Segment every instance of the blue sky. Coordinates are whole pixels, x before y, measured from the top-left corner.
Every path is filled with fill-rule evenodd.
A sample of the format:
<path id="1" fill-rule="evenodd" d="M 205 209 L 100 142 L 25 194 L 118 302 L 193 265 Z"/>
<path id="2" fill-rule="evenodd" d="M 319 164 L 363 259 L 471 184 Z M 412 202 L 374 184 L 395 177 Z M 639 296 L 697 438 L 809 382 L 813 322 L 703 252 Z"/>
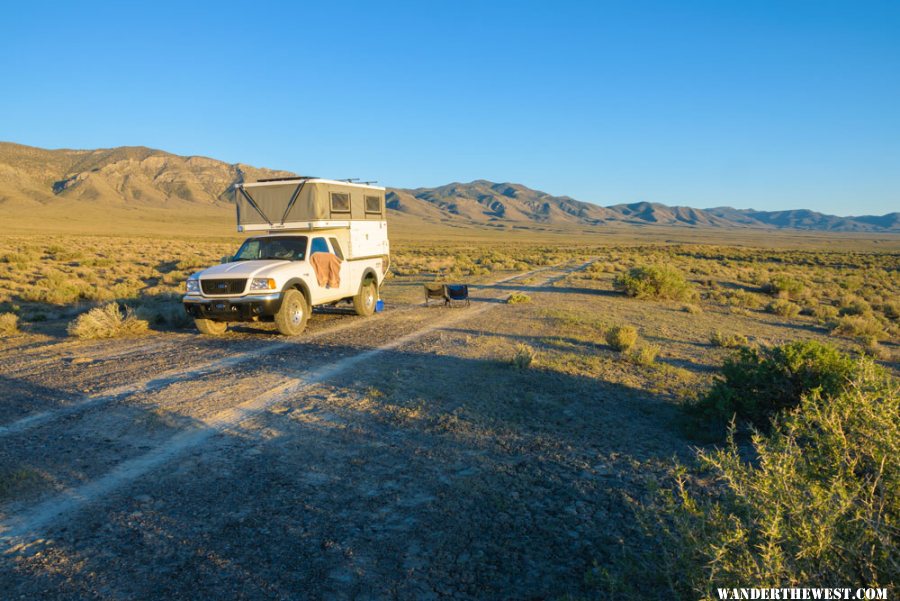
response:
<path id="1" fill-rule="evenodd" d="M 2 10 L 5 31 L 0 40 L 0 139 L 36 146 L 82 148 L 140 145 L 328 177 L 360 177 L 403 188 L 482 179 L 514 182 L 600 204 L 649 201 L 705 207 L 725 205 L 763 209 L 809 208 L 842 215 L 900 211 L 900 2 L 858 0 L 531 2 L 512 2 L 187 3 L 8 3 Z"/>

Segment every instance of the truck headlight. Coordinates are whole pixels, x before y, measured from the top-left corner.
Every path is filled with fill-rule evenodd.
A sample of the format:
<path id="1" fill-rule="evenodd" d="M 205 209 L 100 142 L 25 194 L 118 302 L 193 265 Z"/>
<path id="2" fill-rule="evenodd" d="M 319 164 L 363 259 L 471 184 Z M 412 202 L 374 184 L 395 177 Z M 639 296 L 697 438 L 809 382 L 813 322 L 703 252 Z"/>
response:
<path id="1" fill-rule="evenodd" d="M 275 284 L 275 280 L 270 278 L 255 278 L 251 280 L 250 289 L 251 291 L 266 290 L 273 290 L 276 288 Z"/>
<path id="2" fill-rule="evenodd" d="M 199 279 L 190 279 L 186 280 L 186 294 L 200 293 L 200 284 Z"/>

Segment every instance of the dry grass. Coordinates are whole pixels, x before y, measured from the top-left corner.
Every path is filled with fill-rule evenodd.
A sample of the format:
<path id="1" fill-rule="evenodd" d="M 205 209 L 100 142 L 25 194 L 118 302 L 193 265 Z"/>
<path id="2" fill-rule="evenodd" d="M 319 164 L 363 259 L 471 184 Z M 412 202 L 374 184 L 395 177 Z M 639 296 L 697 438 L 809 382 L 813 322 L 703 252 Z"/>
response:
<path id="1" fill-rule="evenodd" d="M 0 337 L 11 336 L 19 333 L 18 324 L 18 316 L 12 313 L 4 313 L 0 315 Z"/>
<path id="2" fill-rule="evenodd" d="M 513 366 L 518 369 L 529 369 L 535 361 L 537 354 L 533 348 L 524 344 L 522 344 L 517 346 L 511 362 Z"/>
<path id="3" fill-rule="evenodd" d="M 81 315 L 69 324 L 67 330 L 70 335 L 84 339 L 97 339 L 114 338 L 139 335 L 147 332 L 149 324 L 145 321 L 136 317 L 131 309 L 126 308 L 123 312 L 115 302 L 95 308 Z"/>
<path id="4" fill-rule="evenodd" d="M 505 302 L 508 304 L 517 304 L 528 303 L 532 300 L 529 296 L 523 293 L 517 293 L 512 294 L 508 296 Z"/>
<path id="5" fill-rule="evenodd" d="M 639 365 L 649 366 L 655 364 L 657 356 L 658 356 L 661 349 L 659 345 L 651 344 L 646 344 L 634 350 L 630 355 L 630 359 L 635 363 Z"/>
<path id="6" fill-rule="evenodd" d="M 714 346 L 726 348 L 735 348 L 748 345 L 748 338 L 742 334 L 724 334 L 719 331 L 715 331 L 710 337 L 710 343 Z"/>
<path id="7" fill-rule="evenodd" d="M 0 500 L 4 500 L 15 495 L 12 494 L 39 480 L 38 474 L 32 470 L 25 468 L 0 471 Z"/>
<path id="8" fill-rule="evenodd" d="M 871 339 L 878 341 L 885 339 L 887 335 L 882 324 L 872 317 L 868 316 L 850 315 L 846 315 L 835 322 L 831 331 L 836 335 L 851 337 L 864 340 Z"/>

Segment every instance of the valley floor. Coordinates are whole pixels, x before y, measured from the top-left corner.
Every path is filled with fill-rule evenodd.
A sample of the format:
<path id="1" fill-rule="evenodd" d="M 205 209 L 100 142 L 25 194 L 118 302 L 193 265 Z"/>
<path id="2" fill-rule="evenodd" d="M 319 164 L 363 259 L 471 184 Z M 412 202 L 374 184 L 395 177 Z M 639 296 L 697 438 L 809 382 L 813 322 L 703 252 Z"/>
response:
<path id="1" fill-rule="evenodd" d="M 679 403 L 708 386 L 729 350 L 709 343 L 712 331 L 749 335 L 751 343 L 821 337 L 825 332 L 811 321 L 710 305 L 697 314 L 679 304 L 632 300 L 612 290 L 612 273 L 593 271 L 594 259 L 576 260 L 518 275 L 480 277 L 469 308 L 421 307 L 421 282 L 414 277 L 393 279 L 383 291 L 388 310 L 369 319 L 333 312 L 314 316 L 305 335 L 286 340 L 265 327 L 237 327 L 219 339 L 180 331 L 114 341 L 83 342 L 38 332 L 0 340 L 0 589 L 8 599 L 326 599 L 551 598 L 597 594 L 587 575 L 646 543 L 634 509 L 670 472 L 674 457 L 689 462 L 695 442 L 683 433 Z M 620 322 L 638 325 L 644 345 L 656 348 L 659 357 L 645 364 L 610 348 L 599 333 Z M 530 302 L 509 305 L 503 301 L 515 291 L 528 295 Z"/>

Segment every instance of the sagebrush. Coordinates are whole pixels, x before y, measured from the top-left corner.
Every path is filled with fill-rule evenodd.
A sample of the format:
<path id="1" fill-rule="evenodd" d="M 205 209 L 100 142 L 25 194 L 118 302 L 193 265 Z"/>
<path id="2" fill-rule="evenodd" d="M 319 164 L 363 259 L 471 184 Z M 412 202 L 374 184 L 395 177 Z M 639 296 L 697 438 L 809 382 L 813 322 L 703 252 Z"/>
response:
<path id="1" fill-rule="evenodd" d="M 715 381 L 711 389 L 692 405 L 692 410 L 714 428 L 723 428 L 734 416 L 741 422 L 748 422 L 758 428 L 767 428 L 771 417 L 780 411 L 795 407 L 803 396 L 819 388 L 826 396 L 833 396 L 844 390 L 857 374 L 858 363 L 851 357 L 832 346 L 814 341 L 804 341 L 763 348 L 740 348 L 735 354 L 724 361 L 721 377 Z"/>
<path id="2" fill-rule="evenodd" d="M 631 297 L 676 300 L 685 301 L 695 299 L 697 294 L 693 287 L 676 268 L 666 265 L 652 265 L 632 268 L 625 274 L 617 276 L 614 281 L 614 287 Z"/>
<path id="3" fill-rule="evenodd" d="M 621 352 L 625 352 L 629 350 L 635 345 L 638 340 L 639 336 L 637 329 L 629 325 L 616 326 L 607 331 L 606 336 L 607 343 L 615 350 Z"/>
<path id="4" fill-rule="evenodd" d="M 686 598 L 716 599 L 714 587 L 755 586 L 822 586 L 889 587 L 900 581 L 898 526 L 900 517 L 900 410 L 897 381 L 887 377 L 868 360 L 861 359 L 852 366 L 853 379 L 843 386 L 815 388 L 803 396 L 797 408 L 776 417 L 770 435 L 758 433 L 753 437 L 754 460 L 749 461 L 732 439 L 725 449 L 698 452 L 699 468 L 693 475 L 682 469 L 672 494 L 663 495 L 661 506 L 654 508 L 657 532 L 665 533 L 659 550 L 674 592 Z M 713 485 L 699 486 L 694 476 L 714 477 Z"/>
<path id="5" fill-rule="evenodd" d="M 110 303 L 103 306 L 95 308 L 81 315 L 69 324 L 67 330 L 70 335 L 85 339 L 93 339 L 112 338 L 137 335 L 147 333 L 149 323 L 135 316 L 130 308 L 121 309 L 117 303 Z"/>

